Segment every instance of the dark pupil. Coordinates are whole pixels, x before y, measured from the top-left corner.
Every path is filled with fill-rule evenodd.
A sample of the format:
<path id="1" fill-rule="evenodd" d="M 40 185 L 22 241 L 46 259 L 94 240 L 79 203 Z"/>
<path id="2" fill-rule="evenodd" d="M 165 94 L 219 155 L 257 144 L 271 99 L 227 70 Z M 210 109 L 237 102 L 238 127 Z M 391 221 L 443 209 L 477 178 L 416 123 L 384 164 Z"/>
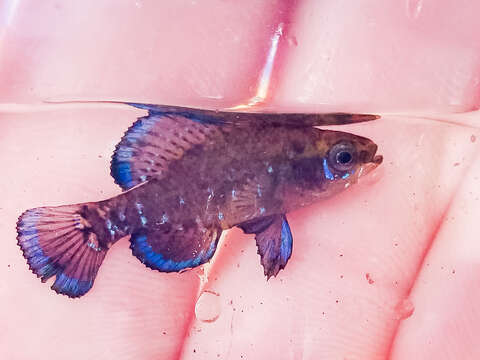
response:
<path id="1" fill-rule="evenodd" d="M 337 163 L 342 164 L 347 164 L 351 162 L 352 158 L 352 154 L 346 151 L 342 151 L 337 154 L 336 159 Z"/>

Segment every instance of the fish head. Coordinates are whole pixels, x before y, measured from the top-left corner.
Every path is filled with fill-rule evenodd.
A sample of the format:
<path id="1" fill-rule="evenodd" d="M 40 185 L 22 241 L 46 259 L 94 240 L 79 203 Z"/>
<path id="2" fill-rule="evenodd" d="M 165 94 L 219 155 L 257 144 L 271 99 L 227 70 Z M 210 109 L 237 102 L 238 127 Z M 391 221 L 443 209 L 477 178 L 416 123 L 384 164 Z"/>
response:
<path id="1" fill-rule="evenodd" d="M 308 205 L 321 199 L 330 197 L 344 190 L 354 184 L 381 164 L 383 159 L 382 155 L 377 155 L 377 145 L 370 139 L 349 133 L 337 131 L 314 129 L 316 130 L 301 147 L 297 145 L 293 147 L 301 150 L 290 156 L 290 174 L 284 197 L 286 209 L 289 210 Z"/>
<path id="2" fill-rule="evenodd" d="M 322 162 L 321 166 L 323 174 L 323 182 L 321 187 L 325 195 L 332 195 L 344 189 L 357 182 L 362 177 L 368 174 L 382 163 L 383 159 L 382 155 L 377 155 L 378 145 L 368 138 L 349 133 L 337 131 L 323 130 L 318 133 L 314 148 Z"/>

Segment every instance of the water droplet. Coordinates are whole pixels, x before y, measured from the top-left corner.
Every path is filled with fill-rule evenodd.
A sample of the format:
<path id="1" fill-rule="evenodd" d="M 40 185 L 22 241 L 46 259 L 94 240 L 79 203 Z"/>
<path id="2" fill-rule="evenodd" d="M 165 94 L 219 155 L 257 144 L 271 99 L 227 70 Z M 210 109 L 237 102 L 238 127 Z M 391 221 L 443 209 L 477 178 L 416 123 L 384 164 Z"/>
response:
<path id="1" fill-rule="evenodd" d="M 415 307 L 413 303 L 409 298 L 405 298 L 398 303 L 395 308 L 396 317 L 398 320 L 402 320 L 408 318 L 413 314 Z"/>
<path id="2" fill-rule="evenodd" d="M 220 298 L 219 294 L 213 291 L 204 290 L 198 299 L 195 306 L 195 314 L 197 319 L 203 322 L 211 323 L 217 320 L 220 314 L 221 309 Z"/>
<path id="3" fill-rule="evenodd" d="M 374 281 L 371 276 L 370 273 L 366 273 L 366 275 L 365 275 L 367 280 L 369 284 L 373 284 L 374 282 Z"/>

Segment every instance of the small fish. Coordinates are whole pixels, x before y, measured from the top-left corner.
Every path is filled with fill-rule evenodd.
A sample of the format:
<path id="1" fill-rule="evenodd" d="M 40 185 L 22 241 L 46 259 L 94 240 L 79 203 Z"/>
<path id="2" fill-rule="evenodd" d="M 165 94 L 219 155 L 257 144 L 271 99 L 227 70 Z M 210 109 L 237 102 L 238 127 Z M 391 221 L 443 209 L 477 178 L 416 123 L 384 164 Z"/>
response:
<path id="1" fill-rule="evenodd" d="M 320 114 L 279 114 L 224 112 L 169 106 L 126 103 L 148 111 L 148 115 L 140 118 L 130 127 L 116 147 L 111 163 L 111 175 L 124 192 L 107 200 L 55 207 L 43 207 L 27 210 L 19 218 L 17 225 L 18 243 L 31 269 L 44 282 L 55 275 L 52 290 L 73 298 L 82 296 L 90 290 L 108 249 L 121 238 L 130 235 L 132 253 L 149 268 L 163 272 L 179 272 L 208 262 L 215 252 L 222 231 L 238 225 L 246 234 L 254 234 L 265 275 L 269 278 L 285 267 L 292 253 L 292 235 L 285 213 L 339 193 L 382 162 L 382 156 L 376 155 L 377 147 L 370 139 L 343 132 L 317 129 L 313 126 L 351 123 L 373 120 L 379 116 L 342 113 Z"/>

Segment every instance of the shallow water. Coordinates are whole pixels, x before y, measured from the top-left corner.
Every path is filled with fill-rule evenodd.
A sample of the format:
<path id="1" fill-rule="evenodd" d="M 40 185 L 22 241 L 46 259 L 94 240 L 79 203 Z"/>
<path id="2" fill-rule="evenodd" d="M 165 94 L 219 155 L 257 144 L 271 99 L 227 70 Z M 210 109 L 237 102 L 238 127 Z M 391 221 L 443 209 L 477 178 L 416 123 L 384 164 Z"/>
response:
<path id="1" fill-rule="evenodd" d="M 129 359 L 224 358 L 333 359 L 478 358 L 480 350 L 477 339 L 480 317 L 477 307 L 480 254 L 477 223 L 479 211 L 478 112 L 454 114 L 479 108 L 479 64 L 475 9 L 467 1 L 434 6 L 425 1 L 377 5 L 341 1 L 280 3 L 250 1 L 240 6 L 229 2 L 157 4 L 143 1 L 126 1 L 114 6 L 107 3 L 92 5 L 48 2 L 40 6 L 20 1 L 6 1 L 0 5 L 0 157 L 4 172 L 1 178 L 0 227 L 3 235 L 0 244 L 0 320 L 7 330 L 0 338 L 0 359 L 63 358 Z M 227 234 L 212 262 L 201 273 L 163 274 L 147 269 L 132 255 L 126 238 L 111 248 L 90 294 L 77 301 L 57 295 L 30 272 L 16 244 L 15 224 L 19 214 L 28 208 L 100 200 L 120 193 L 109 174 L 110 157 L 117 142 L 142 110 L 118 106 L 44 104 L 43 100 L 123 100 L 222 108 L 266 102 L 265 107 L 293 111 L 360 111 L 386 114 L 379 121 L 340 128 L 373 139 L 385 161 L 371 176 L 337 197 L 287 215 L 294 235 L 294 252 L 284 272 L 266 282 L 253 239 L 235 228 Z M 387 115 L 400 111 L 411 115 Z"/>
<path id="2" fill-rule="evenodd" d="M 159 336 L 176 336 L 184 351 L 204 349 L 205 354 L 243 352 L 246 341 L 254 349 L 261 346 L 257 340 L 265 330 L 276 341 L 287 339 L 286 349 L 294 353 L 315 354 L 318 350 L 315 344 L 324 342 L 332 336 L 343 339 L 345 328 L 356 334 L 368 325 L 376 342 L 388 344 L 400 321 L 418 314 L 417 298 L 423 289 L 418 280 L 433 263 L 440 262 L 440 269 L 430 277 L 446 281 L 459 276 L 459 269 L 470 264 L 452 256 L 447 263 L 435 259 L 439 231 L 455 218 L 448 214 L 453 203 L 470 181 L 477 181 L 473 160 L 476 156 L 479 131 L 471 127 L 430 120 L 389 116 L 374 122 L 339 127 L 343 130 L 373 138 L 377 143 L 385 162 L 374 172 L 340 196 L 287 215 L 294 234 L 294 252 L 290 262 L 277 278 L 265 281 L 253 239 L 237 230 L 230 231 L 211 262 L 200 274 L 196 271 L 173 274 L 160 274 L 146 268 L 130 254 L 126 238 L 110 250 L 91 293 L 78 301 L 71 301 L 52 292 L 29 272 L 15 241 L 15 222 L 21 212 L 32 207 L 94 201 L 114 196 L 120 192 L 109 176 L 109 161 L 115 145 L 125 131 L 142 111 L 121 106 L 49 106 L 42 111 L 11 110 L 2 114 L 2 142 L 3 163 L 10 176 L 3 177 L 4 198 L 2 209 L 2 228 L 6 239 L 3 243 L 2 294 L 6 302 L 28 310 L 9 318 L 24 332 L 32 331 L 31 337 L 40 330 L 31 321 L 47 330 L 53 315 L 58 319 L 54 322 L 69 330 L 55 335 L 55 341 L 67 341 L 73 334 L 83 342 L 91 341 L 86 329 L 110 329 L 103 342 L 139 330 L 138 337 L 149 331 Z M 45 310 L 31 309 L 31 297 L 38 298 Z M 330 357 L 336 348 L 325 350 L 324 356 Z M 440 244 L 457 240 L 447 236 Z M 127 346 L 137 348 L 131 340 Z M 379 334 L 374 328 L 384 329 Z"/>

